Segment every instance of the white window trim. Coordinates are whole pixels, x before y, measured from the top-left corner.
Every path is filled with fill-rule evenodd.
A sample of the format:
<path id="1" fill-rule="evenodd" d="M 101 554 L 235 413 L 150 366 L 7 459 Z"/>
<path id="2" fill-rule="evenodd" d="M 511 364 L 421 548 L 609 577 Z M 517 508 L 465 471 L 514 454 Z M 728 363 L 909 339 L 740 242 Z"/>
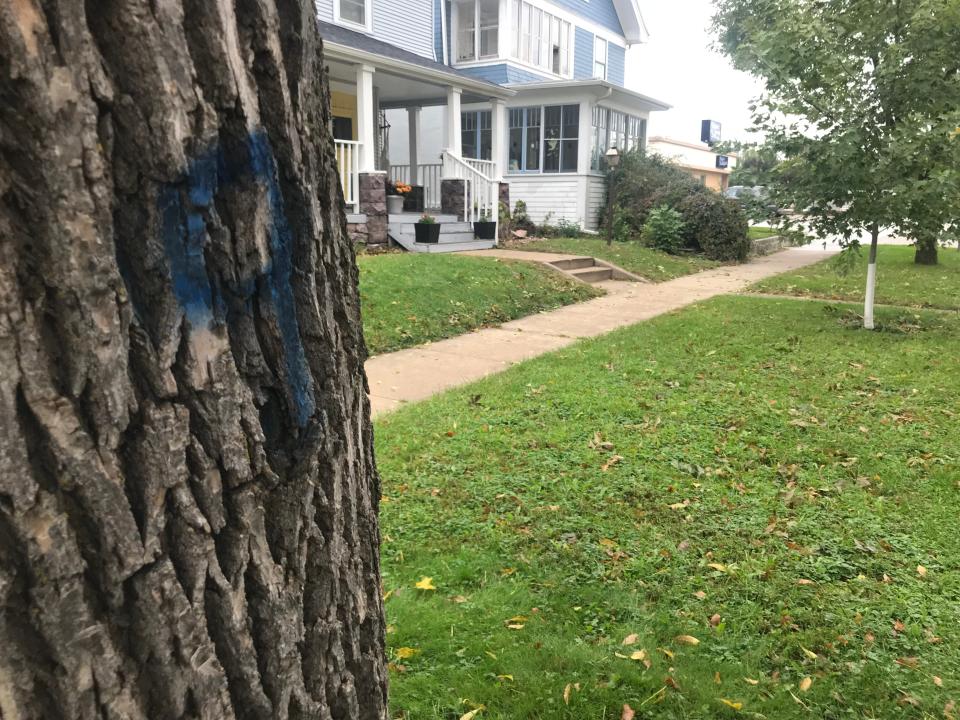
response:
<path id="1" fill-rule="evenodd" d="M 335 24 L 369 34 L 372 33 L 372 0 L 364 0 L 365 9 L 364 10 L 365 23 L 362 24 L 341 18 L 341 7 L 340 0 L 333 0 L 333 20 Z"/>

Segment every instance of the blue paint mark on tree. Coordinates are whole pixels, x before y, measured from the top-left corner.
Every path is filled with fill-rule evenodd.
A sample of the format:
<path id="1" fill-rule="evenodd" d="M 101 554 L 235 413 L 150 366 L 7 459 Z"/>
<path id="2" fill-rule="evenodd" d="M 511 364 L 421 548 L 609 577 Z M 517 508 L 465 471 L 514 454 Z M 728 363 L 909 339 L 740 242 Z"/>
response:
<path id="1" fill-rule="evenodd" d="M 184 311 L 192 329 L 212 329 L 215 323 L 224 321 L 225 306 L 218 290 L 211 283 L 203 253 L 207 237 L 205 216 L 219 189 L 240 180 L 254 180 L 265 188 L 271 215 L 268 229 L 270 260 L 256 277 L 241 278 L 240 294 L 252 298 L 255 288 L 260 288 L 259 302 L 269 304 L 277 322 L 284 357 L 283 362 L 290 398 L 299 426 L 304 427 L 315 410 L 312 378 L 300 335 L 291 280 L 293 272 L 293 233 L 286 215 L 273 152 L 265 131 L 255 131 L 247 138 L 246 157 L 240 163 L 236 153 L 227 160 L 220 148 L 211 148 L 192 161 L 186 175 L 186 183 L 169 184 L 161 189 L 158 199 L 162 239 L 169 264 L 174 295 Z"/>

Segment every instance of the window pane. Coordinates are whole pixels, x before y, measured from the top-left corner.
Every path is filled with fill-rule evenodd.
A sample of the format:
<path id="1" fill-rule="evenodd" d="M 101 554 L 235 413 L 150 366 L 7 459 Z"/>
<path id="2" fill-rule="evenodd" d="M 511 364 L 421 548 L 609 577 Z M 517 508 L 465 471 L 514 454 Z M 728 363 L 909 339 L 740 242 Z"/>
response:
<path id="1" fill-rule="evenodd" d="M 536 170 L 540 168 L 540 108 L 528 108 L 526 121 L 526 170 Z"/>
<path id="2" fill-rule="evenodd" d="M 547 139 L 559 139 L 561 130 L 561 116 L 562 110 L 560 106 L 552 106 L 544 108 L 544 137 Z"/>
<path id="3" fill-rule="evenodd" d="M 562 137 L 566 139 L 577 138 L 579 133 L 579 105 L 567 105 L 562 107 Z"/>
<path id="4" fill-rule="evenodd" d="M 480 34 L 480 57 L 489 57 L 498 55 L 499 0 L 480 0 L 479 12 Z"/>
<path id="5" fill-rule="evenodd" d="M 365 24 L 365 0 L 340 0 L 340 17 L 343 20 L 360 24 Z"/>
<path id="6" fill-rule="evenodd" d="M 560 172 L 577 172 L 578 140 L 563 140 L 561 143 L 561 159 Z"/>
<path id="7" fill-rule="evenodd" d="M 473 1 L 458 3 L 457 10 L 457 61 L 475 60 L 475 5 Z"/>
<path id="8" fill-rule="evenodd" d="M 477 132 L 471 129 L 462 132 L 462 156 L 468 158 L 477 158 L 476 136 Z"/>
<path id="9" fill-rule="evenodd" d="M 510 170 L 515 171 L 521 169 L 522 161 L 523 139 L 523 129 L 519 127 L 511 127 L 509 134 L 509 166 Z"/>
<path id="10" fill-rule="evenodd" d="M 595 38 L 595 61 L 599 63 L 606 63 L 607 45 L 606 41 L 600 38 Z"/>
<path id="11" fill-rule="evenodd" d="M 560 139 L 545 139 L 544 144 L 544 159 L 543 172 L 558 172 L 560 167 Z"/>
<path id="12" fill-rule="evenodd" d="M 491 159 L 491 149 L 492 145 L 491 140 L 491 132 L 490 127 L 480 130 L 480 146 L 478 159 L 489 160 Z"/>
<path id="13" fill-rule="evenodd" d="M 480 57 L 494 57 L 498 55 L 498 28 L 494 28 L 482 29 L 480 36 Z"/>

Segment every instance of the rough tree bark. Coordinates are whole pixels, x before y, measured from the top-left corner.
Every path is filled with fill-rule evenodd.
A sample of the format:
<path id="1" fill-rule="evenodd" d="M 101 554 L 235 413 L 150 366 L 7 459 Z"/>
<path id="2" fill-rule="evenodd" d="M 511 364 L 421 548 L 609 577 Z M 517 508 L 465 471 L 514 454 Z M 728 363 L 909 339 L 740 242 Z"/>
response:
<path id="1" fill-rule="evenodd" d="M 915 264 L 926 265 L 938 265 L 938 242 L 936 236 L 931 236 L 915 242 Z"/>
<path id="2" fill-rule="evenodd" d="M 387 716 L 377 519 L 379 483 L 373 459 L 355 264 L 345 227 L 331 143 L 321 51 L 311 0 L 0 0 L 0 719 L 104 718 L 383 718 Z"/>

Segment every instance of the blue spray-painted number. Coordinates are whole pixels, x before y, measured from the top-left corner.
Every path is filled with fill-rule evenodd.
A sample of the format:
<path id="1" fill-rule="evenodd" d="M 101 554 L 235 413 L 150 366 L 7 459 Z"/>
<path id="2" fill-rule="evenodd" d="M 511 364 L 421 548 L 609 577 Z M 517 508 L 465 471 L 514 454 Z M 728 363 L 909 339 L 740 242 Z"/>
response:
<path id="1" fill-rule="evenodd" d="M 234 156 L 225 158 L 221 148 L 212 148 L 191 162 L 186 175 L 186 187 L 181 183 L 164 186 L 158 196 L 162 238 L 169 265 L 174 294 L 193 329 L 212 329 L 215 323 L 224 319 L 225 306 L 218 290 L 210 283 L 203 250 L 207 239 L 205 215 L 219 189 L 238 181 L 252 179 L 265 187 L 271 215 L 268 227 L 270 259 L 255 277 L 241 279 L 241 292 L 248 296 L 256 286 L 260 288 L 260 301 L 269 303 L 278 325 L 284 356 L 284 368 L 290 397 L 299 426 L 304 427 L 315 410 L 312 378 L 300 335 L 291 280 L 293 269 L 293 234 L 285 212 L 274 155 L 266 133 L 259 129 L 248 136 L 245 160 Z"/>

